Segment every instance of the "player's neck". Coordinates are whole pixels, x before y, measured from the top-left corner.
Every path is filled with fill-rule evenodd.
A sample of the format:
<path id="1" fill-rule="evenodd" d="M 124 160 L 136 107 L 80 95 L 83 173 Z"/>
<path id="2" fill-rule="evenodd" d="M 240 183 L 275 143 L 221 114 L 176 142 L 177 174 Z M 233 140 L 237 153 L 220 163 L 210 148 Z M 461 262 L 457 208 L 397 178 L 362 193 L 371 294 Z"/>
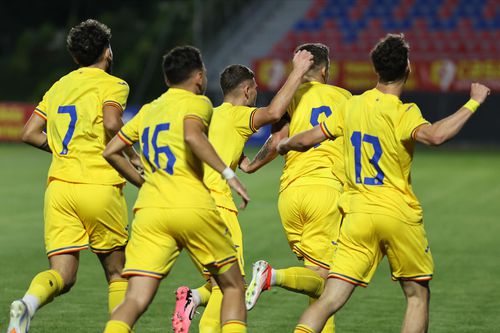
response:
<path id="1" fill-rule="evenodd" d="M 186 90 L 198 95 L 202 94 L 201 90 L 200 90 L 199 86 L 194 83 L 190 82 L 187 82 L 183 83 L 174 85 L 170 85 L 170 88 L 173 88 Z"/>
<path id="2" fill-rule="evenodd" d="M 246 98 L 245 98 L 241 96 L 225 95 L 223 101 L 225 103 L 229 103 L 235 106 L 246 106 Z"/>
<path id="3" fill-rule="evenodd" d="M 385 94 L 390 94 L 399 97 L 402 93 L 404 85 L 404 82 L 400 81 L 397 82 L 385 83 L 378 82 L 375 88 Z"/>
<path id="4" fill-rule="evenodd" d="M 107 69 L 108 63 L 105 61 L 100 61 L 92 65 L 88 66 L 84 66 L 84 67 L 93 68 L 98 68 L 104 71 L 108 70 Z"/>

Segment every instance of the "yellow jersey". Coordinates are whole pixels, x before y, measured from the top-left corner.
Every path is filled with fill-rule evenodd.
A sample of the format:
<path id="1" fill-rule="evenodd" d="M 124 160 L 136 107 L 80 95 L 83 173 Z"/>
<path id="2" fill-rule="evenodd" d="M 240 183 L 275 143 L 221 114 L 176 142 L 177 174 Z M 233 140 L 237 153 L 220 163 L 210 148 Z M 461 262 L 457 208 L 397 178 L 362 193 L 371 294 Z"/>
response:
<path id="1" fill-rule="evenodd" d="M 423 117 L 417 105 L 413 103 L 404 104 L 397 96 L 383 93 L 375 88 L 367 91 L 361 95 L 352 97 L 329 118 L 322 123 L 321 127 L 326 135 L 331 138 L 343 135 L 344 139 L 346 173 L 347 179 L 347 190 L 340 199 L 339 205 L 344 212 L 353 212 L 376 213 L 393 216 L 415 224 L 422 220 L 422 209 L 412 189 L 410 172 L 415 141 L 413 137 L 413 132 L 418 126 L 428 123 Z"/>
<path id="2" fill-rule="evenodd" d="M 343 138 L 332 141 L 326 141 L 304 153 L 292 151 L 288 152 L 285 157 L 285 163 L 281 179 L 280 192 L 291 184 L 298 185 L 313 185 L 318 184 L 335 186 L 341 189 L 345 180 L 343 160 Z M 307 82 L 300 86 L 294 96 L 287 110 L 290 117 L 289 132 L 290 137 L 314 127 L 331 115 L 334 109 L 351 97 L 349 92 L 341 88 L 317 82 Z"/>
<path id="3" fill-rule="evenodd" d="M 211 102 L 207 97 L 195 94 L 183 89 L 171 88 L 154 101 L 143 106 L 136 116 L 129 121 L 120 131 L 118 135 L 124 142 L 130 145 L 139 140 L 141 149 L 141 158 L 144 166 L 145 176 L 145 181 L 140 190 L 134 208 L 138 209 L 147 207 L 166 208 L 201 208 L 216 209 L 215 204 L 207 188 L 203 182 L 203 164 L 192 152 L 184 140 L 184 119 L 193 117 L 202 121 L 204 125 L 208 127 L 213 111 Z"/>
<path id="4" fill-rule="evenodd" d="M 223 161 L 235 172 L 246 142 L 256 130 L 253 126 L 253 116 L 256 110 L 256 107 L 239 106 L 235 106 L 227 102 L 214 109 L 212 119 L 210 124 L 208 138 Z M 215 201 L 216 205 L 235 211 L 237 211 L 231 192 L 226 180 L 221 177 L 220 173 L 216 171 L 207 165 L 205 165 L 205 170 L 204 181 Z"/>
<path id="5" fill-rule="evenodd" d="M 103 105 L 110 104 L 124 110 L 129 91 L 129 87 L 125 81 L 113 76 L 98 68 L 82 67 L 62 77 L 48 90 L 34 112 L 47 121 L 46 133 L 49 146 L 52 151 L 52 161 L 48 174 L 48 179 L 58 179 L 66 182 L 110 185 L 121 184 L 125 182 L 116 170 L 112 168 L 102 156 L 107 140 L 105 129 L 103 125 Z"/>

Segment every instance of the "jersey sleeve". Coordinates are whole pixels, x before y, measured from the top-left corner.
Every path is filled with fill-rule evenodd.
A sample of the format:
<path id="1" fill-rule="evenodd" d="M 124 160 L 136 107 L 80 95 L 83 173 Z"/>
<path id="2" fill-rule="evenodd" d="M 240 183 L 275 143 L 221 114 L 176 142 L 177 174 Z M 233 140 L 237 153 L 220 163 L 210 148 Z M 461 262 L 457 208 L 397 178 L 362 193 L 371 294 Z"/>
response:
<path id="1" fill-rule="evenodd" d="M 140 132 L 140 128 L 142 120 L 142 116 L 149 108 L 151 104 L 145 104 L 139 111 L 130 121 L 125 124 L 117 134 L 120 139 L 128 145 L 133 145 L 134 143 L 139 141 Z"/>
<path id="2" fill-rule="evenodd" d="M 254 126 L 253 121 L 254 116 L 257 108 L 245 107 L 240 107 L 235 110 L 236 111 L 235 124 L 236 129 L 241 136 L 247 138 L 249 137 L 257 131 Z"/>
<path id="3" fill-rule="evenodd" d="M 402 117 L 398 128 L 399 132 L 400 140 L 405 141 L 413 140 L 413 133 L 415 129 L 421 125 L 430 123 L 423 117 L 419 108 L 416 104 L 412 103 L 410 104 L 404 104 L 404 113 Z"/>
<path id="4" fill-rule="evenodd" d="M 210 123 L 213 111 L 213 107 L 212 104 L 208 98 L 204 96 L 196 96 L 190 100 L 185 114 L 184 118 L 193 118 L 198 119 L 202 121 L 204 125 L 208 127 Z"/>
<path id="5" fill-rule="evenodd" d="M 122 111 L 126 108 L 127 99 L 129 94 L 129 88 L 128 84 L 124 81 L 120 80 L 116 80 L 109 83 L 104 91 L 103 101 L 103 105 L 111 105 L 116 107 Z"/>
<path id="6" fill-rule="evenodd" d="M 320 127 L 326 137 L 332 140 L 343 135 L 345 102 L 340 105 L 340 106 L 332 109 L 332 114 L 324 121 L 319 124 Z"/>
<path id="7" fill-rule="evenodd" d="M 39 103 L 35 108 L 33 112 L 34 113 L 46 120 L 47 120 L 47 111 L 48 107 L 47 104 L 48 96 L 48 92 L 47 92 Z"/>

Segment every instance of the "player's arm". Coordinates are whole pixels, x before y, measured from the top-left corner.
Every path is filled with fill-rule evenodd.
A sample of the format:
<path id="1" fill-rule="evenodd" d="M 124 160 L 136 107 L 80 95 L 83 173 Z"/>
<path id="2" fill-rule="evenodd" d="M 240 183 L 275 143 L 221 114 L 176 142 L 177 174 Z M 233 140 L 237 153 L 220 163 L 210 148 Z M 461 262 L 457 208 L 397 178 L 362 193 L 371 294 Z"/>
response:
<path id="1" fill-rule="evenodd" d="M 282 140 L 288 137 L 289 131 L 289 124 L 288 119 L 283 119 L 278 123 L 273 125 L 273 127 L 271 131 L 271 135 L 257 153 L 252 161 L 249 160 L 248 157 L 244 156 L 240 159 L 239 167 L 243 172 L 248 173 L 253 173 L 276 158 L 279 155 L 277 149 L 278 143 Z"/>
<path id="2" fill-rule="evenodd" d="M 454 137 L 458 133 L 480 105 L 484 102 L 490 92 L 490 88 L 478 83 L 474 83 L 471 85 L 470 100 L 455 113 L 432 124 L 425 124 L 416 128 L 413 134 L 414 139 L 424 144 L 436 146 L 440 145 Z"/>
<path id="3" fill-rule="evenodd" d="M 278 122 L 282 118 L 296 91 L 302 82 L 302 78 L 310 68 L 313 62 L 313 58 L 312 54 L 305 50 L 301 50 L 294 55 L 293 62 L 293 69 L 282 87 L 272 100 L 268 107 L 257 108 L 253 116 L 253 126 L 256 130 L 267 124 Z"/>
<path id="4" fill-rule="evenodd" d="M 103 124 L 108 138 L 113 138 L 123 126 L 122 113 L 124 111 L 113 103 L 108 104 L 104 104 L 103 109 Z M 139 155 L 132 146 L 127 146 L 123 151 L 134 167 L 139 170 L 143 170 L 143 166 Z"/>
<path id="5" fill-rule="evenodd" d="M 228 184 L 242 197 L 243 202 L 240 208 L 244 209 L 250 200 L 250 199 L 244 186 L 239 180 L 232 169 L 226 165 L 217 153 L 212 145 L 209 141 L 206 132 L 207 129 L 202 120 L 192 116 L 184 118 L 184 140 L 195 156 L 221 174 L 223 178 L 227 180 Z"/>
<path id="6" fill-rule="evenodd" d="M 22 141 L 39 149 L 47 152 L 52 153 L 52 152 L 48 144 L 47 136 L 44 131 L 46 127 L 46 120 L 37 114 L 33 113 L 28 121 L 25 125 L 22 132 Z"/>
<path id="7" fill-rule="evenodd" d="M 314 146 L 324 141 L 328 138 L 320 124 L 311 129 L 300 133 L 290 138 L 285 139 L 279 142 L 277 149 L 278 153 L 282 155 L 286 154 L 291 150 L 295 151 L 304 152 L 308 150 Z"/>
<path id="8" fill-rule="evenodd" d="M 141 187 L 145 180 L 133 164 L 124 156 L 123 152 L 132 146 L 128 143 L 124 142 L 117 134 L 107 145 L 103 153 L 103 156 L 108 162 L 114 168 L 126 179 L 131 183 L 137 187 Z"/>

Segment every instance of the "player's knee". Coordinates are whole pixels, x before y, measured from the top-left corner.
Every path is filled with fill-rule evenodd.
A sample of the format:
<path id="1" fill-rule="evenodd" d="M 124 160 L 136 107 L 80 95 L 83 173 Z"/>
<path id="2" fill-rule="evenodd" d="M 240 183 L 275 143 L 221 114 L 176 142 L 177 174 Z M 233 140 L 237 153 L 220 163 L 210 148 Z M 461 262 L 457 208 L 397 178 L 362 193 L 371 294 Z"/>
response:
<path id="1" fill-rule="evenodd" d="M 429 285 L 427 281 L 421 282 L 411 281 L 403 282 L 403 289 L 408 302 L 410 304 L 418 305 L 419 304 L 427 304 L 429 300 L 430 296 L 430 290 Z"/>

